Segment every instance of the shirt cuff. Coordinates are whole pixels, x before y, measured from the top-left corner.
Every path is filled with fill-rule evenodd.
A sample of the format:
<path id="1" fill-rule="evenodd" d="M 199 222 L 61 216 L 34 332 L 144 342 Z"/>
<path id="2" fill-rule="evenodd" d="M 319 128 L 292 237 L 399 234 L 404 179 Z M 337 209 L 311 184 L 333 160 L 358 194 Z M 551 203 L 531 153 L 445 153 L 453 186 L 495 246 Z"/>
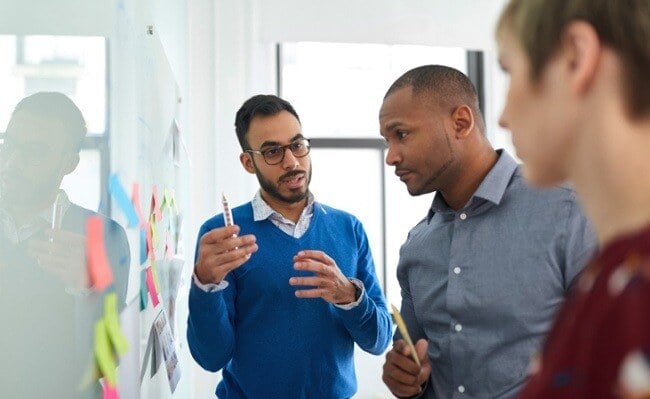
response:
<path id="1" fill-rule="evenodd" d="M 201 283 L 195 273 L 193 272 L 192 278 L 194 283 L 197 287 L 203 291 L 208 293 L 221 291 L 227 288 L 229 284 L 226 280 L 223 280 L 217 284 L 210 283 L 206 284 Z"/>
<path id="2" fill-rule="evenodd" d="M 363 297 L 365 292 L 365 288 L 362 281 L 359 280 L 354 278 L 349 278 L 350 282 L 352 282 L 360 291 L 359 297 L 358 297 L 356 301 L 346 304 L 334 304 L 334 306 L 343 310 L 350 310 L 354 308 L 359 305 Z"/>

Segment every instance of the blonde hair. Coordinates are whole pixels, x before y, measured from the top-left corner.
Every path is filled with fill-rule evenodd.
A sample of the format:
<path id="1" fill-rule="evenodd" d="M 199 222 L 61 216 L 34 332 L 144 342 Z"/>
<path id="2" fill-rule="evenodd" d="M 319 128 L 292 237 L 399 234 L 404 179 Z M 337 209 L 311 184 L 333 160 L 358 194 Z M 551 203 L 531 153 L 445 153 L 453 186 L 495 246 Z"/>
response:
<path id="1" fill-rule="evenodd" d="M 631 118 L 641 118 L 650 116 L 650 1 L 646 0 L 511 0 L 504 9 L 497 24 L 497 34 L 501 33 L 505 30 L 518 40 L 530 62 L 532 81 L 538 81 L 546 64 L 553 57 L 560 46 L 563 32 L 569 23 L 575 21 L 583 21 L 588 23 L 594 28 L 603 44 L 616 52 L 623 66 L 623 78 L 625 102 Z"/>

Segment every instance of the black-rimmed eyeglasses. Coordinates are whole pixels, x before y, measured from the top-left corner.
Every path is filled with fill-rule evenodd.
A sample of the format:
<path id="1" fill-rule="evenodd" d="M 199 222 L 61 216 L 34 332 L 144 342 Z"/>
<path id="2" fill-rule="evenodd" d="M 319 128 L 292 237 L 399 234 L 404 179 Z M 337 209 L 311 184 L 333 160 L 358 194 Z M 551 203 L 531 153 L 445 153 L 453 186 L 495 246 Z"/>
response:
<path id="1" fill-rule="evenodd" d="M 291 151 L 294 157 L 301 158 L 309 154 L 310 150 L 309 139 L 298 139 L 286 145 L 273 145 L 260 150 L 255 150 L 249 149 L 244 151 L 247 152 L 262 155 L 265 162 L 269 165 L 275 165 L 280 163 L 283 161 L 287 148 Z"/>

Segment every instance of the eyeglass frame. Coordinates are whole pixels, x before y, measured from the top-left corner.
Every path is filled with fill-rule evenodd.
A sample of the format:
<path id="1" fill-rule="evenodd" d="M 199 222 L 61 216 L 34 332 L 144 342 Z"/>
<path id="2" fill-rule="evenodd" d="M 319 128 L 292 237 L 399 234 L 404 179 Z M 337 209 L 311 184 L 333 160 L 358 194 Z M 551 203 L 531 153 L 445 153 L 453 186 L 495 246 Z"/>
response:
<path id="1" fill-rule="evenodd" d="M 310 139 L 304 138 L 299 138 L 285 145 L 272 145 L 265 149 L 256 150 L 250 149 L 243 150 L 248 153 L 258 154 L 261 155 L 267 165 L 273 166 L 282 163 L 285 157 L 287 150 L 291 151 L 292 155 L 296 158 L 302 158 L 310 154 Z M 273 149 L 282 149 L 281 156 L 278 162 L 273 163 L 269 163 L 265 155 L 265 153 Z M 305 154 L 299 156 L 295 154 L 293 149 L 290 147 L 297 143 L 301 143 L 305 144 L 306 141 L 306 145 L 307 151 Z"/>

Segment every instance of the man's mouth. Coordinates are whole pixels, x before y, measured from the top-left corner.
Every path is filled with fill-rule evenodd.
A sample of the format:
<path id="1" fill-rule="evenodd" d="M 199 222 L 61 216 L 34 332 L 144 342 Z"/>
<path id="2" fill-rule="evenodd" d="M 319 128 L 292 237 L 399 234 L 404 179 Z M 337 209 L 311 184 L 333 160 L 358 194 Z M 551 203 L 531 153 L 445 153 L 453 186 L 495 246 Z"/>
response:
<path id="1" fill-rule="evenodd" d="M 403 169 L 396 169 L 395 171 L 395 175 L 399 177 L 401 181 L 405 182 L 408 178 L 408 176 L 411 172 L 411 171 Z"/>
<path id="2" fill-rule="evenodd" d="M 280 183 L 286 186 L 290 189 L 301 188 L 304 184 L 305 176 L 305 172 L 300 172 L 296 173 L 293 173 L 287 176 L 286 175 L 280 179 Z"/>

